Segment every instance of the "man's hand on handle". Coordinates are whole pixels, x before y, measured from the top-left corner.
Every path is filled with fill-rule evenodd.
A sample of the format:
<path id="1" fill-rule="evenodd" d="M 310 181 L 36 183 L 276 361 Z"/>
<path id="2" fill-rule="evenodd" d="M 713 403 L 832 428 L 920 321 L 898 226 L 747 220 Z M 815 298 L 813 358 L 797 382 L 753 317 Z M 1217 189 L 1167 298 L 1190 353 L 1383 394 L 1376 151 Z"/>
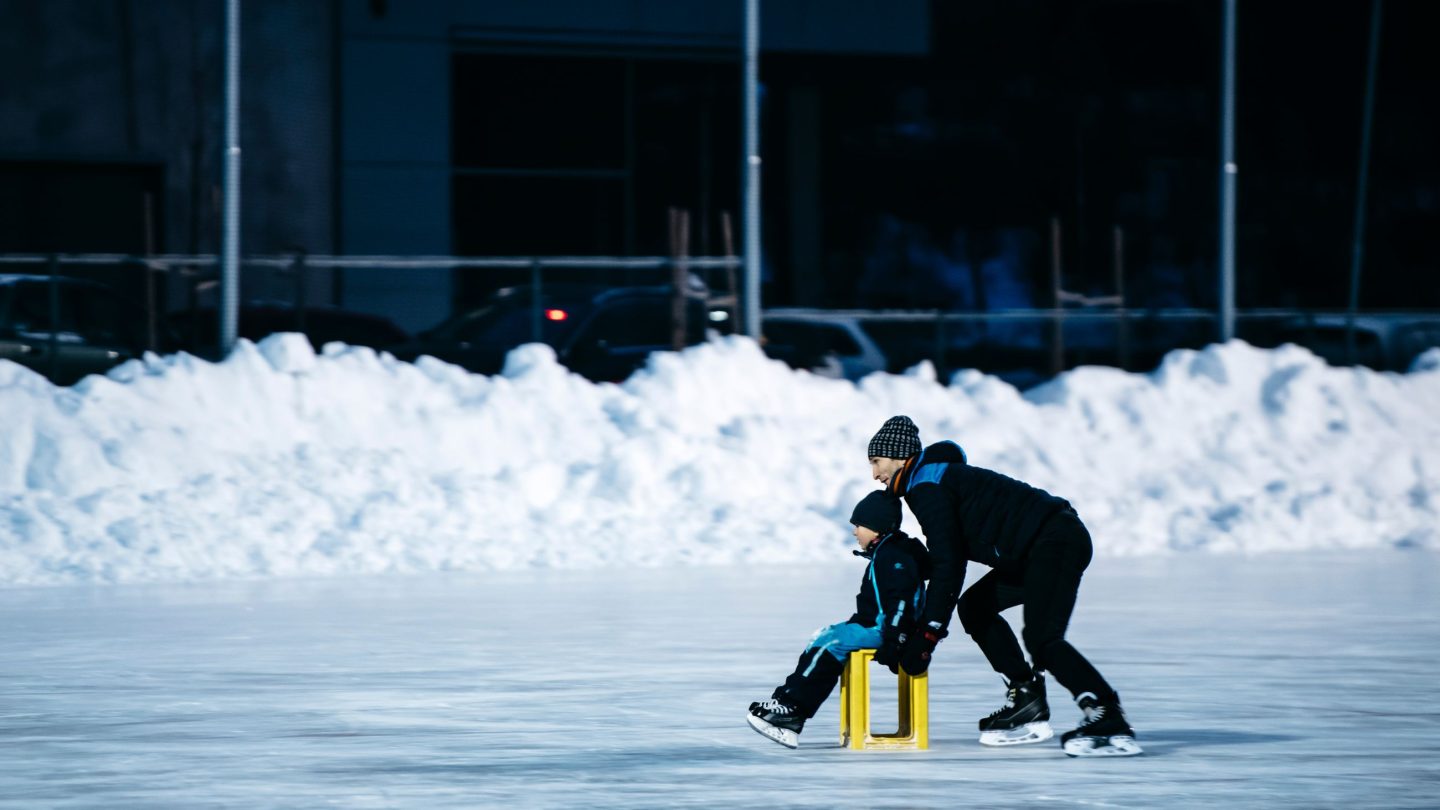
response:
<path id="1" fill-rule="evenodd" d="M 931 660 L 932 654 L 940 640 L 949 633 L 937 622 L 932 621 L 910 637 L 904 646 L 899 663 L 906 673 L 912 676 L 918 676 L 927 670 Z M 878 652 L 875 660 L 879 660 Z"/>

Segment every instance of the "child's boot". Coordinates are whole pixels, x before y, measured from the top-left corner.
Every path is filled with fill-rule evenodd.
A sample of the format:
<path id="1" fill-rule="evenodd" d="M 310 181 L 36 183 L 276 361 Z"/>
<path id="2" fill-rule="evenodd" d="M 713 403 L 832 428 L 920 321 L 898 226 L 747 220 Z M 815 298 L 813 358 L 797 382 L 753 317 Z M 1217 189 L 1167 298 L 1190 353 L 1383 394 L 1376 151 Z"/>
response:
<path id="1" fill-rule="evenodd" d="M 1042 742 L 1053 737 L 1054 733 L 1048 721 L 1049 713 L 1043 678 L 1037 671 L 1029 681 L 1008 682 L 1007 704 L 979 722 L 980 743 L 991 746 L 1006 746 Z"/>
<path id="2" fill-rule="evenodd" d="M 1062 735 L 1063 752 L 1072 757 L 1093 756 L 1129 756 L 1142 753 L 1142 749 L 1135 743 L 1133 730 L 1129 725 L 1121 708 L 1118 694 L 1112 693 L 1108 700 L 1102 700 L 1092 693 L 1084 692 L 1075 700 L 1083 712 L 1085 719 L 1077 728 Z"/>
<path id="3" fill-rule="evenodd" d="M 798 735 L 803 728 L 805 721 L 794 707 L 777 699 L 772 698 L 762 702 L 755 702 L 750 705 L 747 721 L 754 730 L 777 743 L 792 749 L 798 748 Z"/>

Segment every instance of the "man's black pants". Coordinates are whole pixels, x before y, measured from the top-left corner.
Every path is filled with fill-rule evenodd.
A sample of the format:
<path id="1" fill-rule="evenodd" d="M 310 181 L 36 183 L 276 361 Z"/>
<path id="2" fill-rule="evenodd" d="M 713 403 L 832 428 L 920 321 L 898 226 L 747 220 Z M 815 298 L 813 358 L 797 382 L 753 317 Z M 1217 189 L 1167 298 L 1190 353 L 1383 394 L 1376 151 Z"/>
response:
<path id="1" fill-rule="evenodd" d="M 1047 519 L 1021 563 L 1013 569 L 991 571 L 961 595 L 958 604 L 959 618 L 966 632 L 974 639 L 994 669 L 1012 682 L 1029 680 L 1033 674 L 1009 625 L 999 614 L 1012 606 L 1024 605 L 1022 637 L 1036 670 L 1049 671 L 1054 679 L 1076 696 L 1088 691 L 1105 700 L 1113 694 L 1105 679 L 1064 637 L 1074 606 L 1082 574 L 1093 557 L 1093 545 L 1087 529 L 1074 513 L 1066 509 Z"/>

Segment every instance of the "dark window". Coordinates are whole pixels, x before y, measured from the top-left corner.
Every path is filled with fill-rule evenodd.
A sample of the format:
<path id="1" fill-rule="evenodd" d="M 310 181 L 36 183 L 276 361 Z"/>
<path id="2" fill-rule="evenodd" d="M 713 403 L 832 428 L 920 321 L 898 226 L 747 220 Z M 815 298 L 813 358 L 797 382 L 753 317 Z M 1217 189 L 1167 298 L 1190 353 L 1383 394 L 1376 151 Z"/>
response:
<path id="1" fill-rule="evenodd" d="M 464 53 L 457 56 L 454 63 L 453 105 L 454 127 L 453 153 L 455 165 L 465 167 L 533 169 L 545 168 L 612 169 L 624 166 L 625 62 L 616 59 L 534 57 Z"/>
<path id="2" fill-rule="evenodd" d="M 554 255 L 617 255 L 623 252 L 624 182 L 618 179 L 587 177 L 514 177 L 462 174 L 455 177 L 453 191 L 457 228 L 455 239 L 462 254 L 499 256 Z"/>
<path id="3" fill-rule="evenodd" d="M 0 163 L 0 252 L 108 252 L 142 254 L 164 243 L 161 228 L 163 172 L 160 166 L 141 164 L 37 162 Z"/>

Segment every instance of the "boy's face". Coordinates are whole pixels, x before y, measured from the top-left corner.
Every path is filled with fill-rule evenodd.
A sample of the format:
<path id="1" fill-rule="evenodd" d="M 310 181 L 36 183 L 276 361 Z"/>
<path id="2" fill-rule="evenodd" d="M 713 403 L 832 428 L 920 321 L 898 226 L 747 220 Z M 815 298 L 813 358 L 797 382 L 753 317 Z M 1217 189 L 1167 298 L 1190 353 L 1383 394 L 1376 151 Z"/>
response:
<path id="1" fill-rule="evenodd" d="M 870 462 L 873 479 L 887 485 L 891 479 L 904 465 L 905 460 L 880 457 L 871 457 Z"/>
<path id="2" fill-rule="evenodd" d="M 865 550 L 878 539 L 879 534 L 873 530 L 857 524 L 854 527 L 853 535 L 856 539 L 861 550 Z"/>

